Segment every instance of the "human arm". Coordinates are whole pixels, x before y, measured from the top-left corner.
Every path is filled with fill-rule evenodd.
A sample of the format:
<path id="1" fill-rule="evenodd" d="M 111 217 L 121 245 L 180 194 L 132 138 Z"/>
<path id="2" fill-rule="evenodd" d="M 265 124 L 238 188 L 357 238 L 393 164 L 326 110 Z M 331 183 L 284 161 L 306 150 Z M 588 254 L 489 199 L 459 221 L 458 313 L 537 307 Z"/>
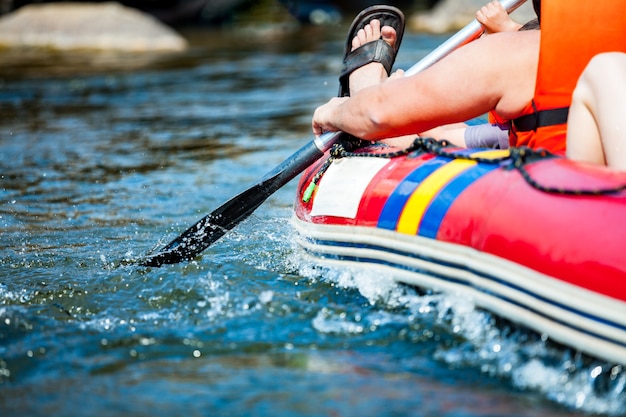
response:
<path id="1" fill-rule="evenodd" d="M 459 94 L 458 91 L 467 90 L 470 85 L 478 86 L 477 82 L 464 86 L 467 76 L 459 70 L 460 61 L 469 64 L 461 57 L 454 59 L 453 53 L 445 63 L 441 61 L 419 74 L 394 80 L 389 80 L 384 83 L 366 88 L 349 97 L 333 98 L 327 103 L 317 108 L 314 114 L 312 125 L 314 134 L 319 135 L 324 132 L 340 130 L 366 140 L 376 140 L 403 135 L 416 134 L 447 124 L 464 121 L 485 113 L 495 104 L 493 100 L 488 103 L 476 103 L 483 99 L 489 88 L 493 88 L 493 84 L 480 89 L 480 94 Z M 476 89 L 471 89 L 474 93 L 478 93 Z"/>
<path id="2" fill-rule="evenodd" d="M 447 125 L 436 127 L 427 131 L 419 133 L 419 136 L 427 138 L 433 138 L 437 140 L 442 140 L 444 139 L 455 146 L 464 147 L 466 146 L 465 137 L 465 133 L 468 126 L 466 123 L 454 123 Z"/>
<path id="3" fill-rule="evenodd" d="M 509 127 L 511 126 L 496 124 L 487 123 L 483 124 L 468 126 L 464 132 L 464 138 L 465 146 L 469 148 L 489 148 L 508 149 L 509 145 Z"/>
<path id="4" fill-rule="evenodd" d="M 465 123 L 456 123 L 458 124 L 447 125 L 428 130 L 419 134 L 422 137 L 430 137 L 439 140 L 443 139 L 455 146 L 470 148 L 488 148 L 507 149 L 509 146 L 509 131 L 510 125 L 506 124 L 488 123 L 482 123 L 474 125 L 469 125 Z"/>
<path id="5" fill-rule="evenodd" d="M 343 131 L 364 139 L 374 140 L 426 131 L 438 126 L 472 119 L 494 109 L 504 118 L 513 118 L 519 115 L 533 95 L 538 55 L 539 34 L 535 31 L 499 33 L 479 39 L 458 49 L 434 65 L 418 74 L 389 81 L 363 90 L 351 97 L 335 98 L 315 111 L 312 123 L 313 131 L 317 136 L 325 131 Z M 512 44 L 516 49 L 516 53 L 511 53 Z"/>

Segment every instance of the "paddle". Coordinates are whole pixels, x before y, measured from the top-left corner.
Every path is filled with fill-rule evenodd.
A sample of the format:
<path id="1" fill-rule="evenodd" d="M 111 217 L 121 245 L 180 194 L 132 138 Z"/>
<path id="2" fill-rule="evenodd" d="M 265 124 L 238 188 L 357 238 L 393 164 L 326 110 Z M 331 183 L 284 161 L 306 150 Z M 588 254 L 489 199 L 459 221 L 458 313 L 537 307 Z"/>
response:
<path id="1" fill-rule="evenodd" d="M 214 211 L 200 220 L 155 254 L 149 255 L 140 261 L 140 265 L 157 267 L 165 264 L 171 264 L 192 259 L 249 216 L 271 195 L 294 178 L 321 157 L 340 137 L 343 132 L 328 132 L 305 145 L 263 177 L 260 181 L 229 200 Z M 420 72 L 432 65 L 460 46 L 473 40 L 480 36 L 482 32 L 482 27 L 475 19 L 404 73 L 409 76 Z M 522 4 L 526 0 L 502 0 L 503 7 L 510 13 Z"/>

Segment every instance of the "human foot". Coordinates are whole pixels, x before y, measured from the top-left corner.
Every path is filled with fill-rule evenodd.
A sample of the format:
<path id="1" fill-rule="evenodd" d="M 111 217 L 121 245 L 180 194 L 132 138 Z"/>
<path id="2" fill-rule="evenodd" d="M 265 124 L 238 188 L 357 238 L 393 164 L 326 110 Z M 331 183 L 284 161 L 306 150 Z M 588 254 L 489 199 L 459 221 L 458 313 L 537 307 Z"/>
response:
<path id="1" fill-rule="evenodd" d="M 372 62 L 352 72 L 349 78 L 350 94 L 352 95 L 367 87 L 381 83 L 388 78 L 387 72 L 381 63 Z M 381 38 L 391 46 L 394 47 L 397 37 L 396 30 L 389 26 L 381 26 L 379 19 L 374 19 L 357 32 L 356 36 L 352 39 L 352 51 L 370 42 L 374 42 Z"/>

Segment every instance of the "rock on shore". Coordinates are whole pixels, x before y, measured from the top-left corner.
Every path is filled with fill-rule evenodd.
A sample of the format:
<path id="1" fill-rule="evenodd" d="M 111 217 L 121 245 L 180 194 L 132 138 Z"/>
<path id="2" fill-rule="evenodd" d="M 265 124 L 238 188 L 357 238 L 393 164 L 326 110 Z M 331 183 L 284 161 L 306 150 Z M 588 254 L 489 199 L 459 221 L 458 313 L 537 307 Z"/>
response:
<path id="1" fill-rule="evenodd" d="M 123 6 L 118 3 L 52 3 L 28 5 L 0 18 L 0 47 L 9 48 L 33 47 L 60 50 L 110 50 L 134 52 L 147 51 L 180 51 L 186 49 L 187 43 L 183 37 L 151 16 L 137 10 Z"/>
<path id="2" fill-rule="evenodd" d="M 418 13 L 413 16 L 407 21 L 407 25 L 413 30 L 434 33 L 444 33 L 459 30 L 475 18 L 475 13 L 483 6 L 489 2 L 489 0 L 441 0 L 432 10 L 422 13 Z M 527 1 L 510 15 L 512 19 L 522 24 L 536 17 L 532 6 L 532 2 Z"/>

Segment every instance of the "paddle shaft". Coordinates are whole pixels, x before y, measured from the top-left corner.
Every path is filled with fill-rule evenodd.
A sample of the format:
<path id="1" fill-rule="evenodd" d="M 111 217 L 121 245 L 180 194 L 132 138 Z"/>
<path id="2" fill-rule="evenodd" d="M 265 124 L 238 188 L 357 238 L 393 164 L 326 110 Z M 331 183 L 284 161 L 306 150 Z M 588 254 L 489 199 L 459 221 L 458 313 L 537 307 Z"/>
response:
<path id="1" fill-rule="evenodd" d="M 475 19 L 467 25 L 418 62 L 405 72 L 406 77 L 419 73 L 437 62 L 454 50 L 480 37 L 484 30 L 482 25 Z M 500 1 L 506 12 L 510 14 L 527 1 L 525 0 L 502 0 Z"/>
<path id="2" fill-rule="evenodd" d="M 157 253 L 148 256 L 139 263 L 144 266 L 157 266 L 176 263 L 194 258 L 255 211 L 266 199 L 324 155 L 341 136 L 343 132 L 327 132 L 305 145 L 263 177 L 259 182 L 226 202 L 217 209 L 200 220 L 167 245 Z M 457 48 L 479 37 L 483 30 L 481 24 L 474 20 L 404 73 L 408 76 L 416 74 L 431 66 Z M 502 4 L 509 14 L 527 0 L 501 0 Z"/>

